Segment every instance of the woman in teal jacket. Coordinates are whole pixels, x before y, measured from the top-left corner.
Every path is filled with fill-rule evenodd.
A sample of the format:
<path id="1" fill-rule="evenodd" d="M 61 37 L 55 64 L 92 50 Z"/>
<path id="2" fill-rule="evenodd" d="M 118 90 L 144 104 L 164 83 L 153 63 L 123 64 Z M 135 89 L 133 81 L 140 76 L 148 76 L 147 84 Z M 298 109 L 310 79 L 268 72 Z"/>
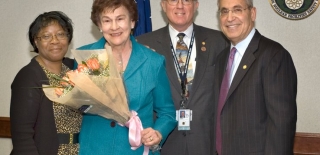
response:
<path id="1" fill-rule="evenodd" d="M 129 109 L 137 112 L 142 123 L 143 129 L 141 139 L 143 145 L 151 147 L 156 146 L 163 143 L 169 134 L 176 126 L 175 110 L 171 96 L 169 83 L 165 69 L 165 61 L 164 57 L 136 42 L 133 36 L 129 35 L 137 19 L 137 9 L 134 0 L 94 0 L 92 8 L 91 19 L 99 28 L 104 36 L 95 43 L 78 48 L 81 50 L 94 49 L 104 49 L 106 44 L 110 45 L 112 49 L 112 53 L 117 63 L 118 60 L 121 65 L 120 71 L 123 71 L 123 77 L 127 92 L 129 104 Z M 80 155 L 88 155 L 92 154 L 97 155 L 142 155 L 144 151 L 144 146 L 132 151 L 128 137 L 129 128 L 121 126 L 112 120 L 95 115 L 84 115 L 80 135 Z M 158 154 L 159 152 L 154 152 L 150 151 L 149 154 Z M 153 116 L 155 111 L 156 117 Z"/>

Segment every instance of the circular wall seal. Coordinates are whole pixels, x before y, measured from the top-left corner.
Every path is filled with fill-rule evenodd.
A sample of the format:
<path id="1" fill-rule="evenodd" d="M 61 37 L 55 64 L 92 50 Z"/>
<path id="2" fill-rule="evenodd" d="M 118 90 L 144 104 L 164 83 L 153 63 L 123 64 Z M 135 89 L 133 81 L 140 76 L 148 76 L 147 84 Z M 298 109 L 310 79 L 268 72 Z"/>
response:
<path id="1" fill-rule="evenodd" d="M 306 18 L 316 11 L 319 5 L 319 0 L 269 0 L 270 4 L 275 12 L 279 14 L 281 16 L 288 19 L 294 20 L 298 20 Z"/>

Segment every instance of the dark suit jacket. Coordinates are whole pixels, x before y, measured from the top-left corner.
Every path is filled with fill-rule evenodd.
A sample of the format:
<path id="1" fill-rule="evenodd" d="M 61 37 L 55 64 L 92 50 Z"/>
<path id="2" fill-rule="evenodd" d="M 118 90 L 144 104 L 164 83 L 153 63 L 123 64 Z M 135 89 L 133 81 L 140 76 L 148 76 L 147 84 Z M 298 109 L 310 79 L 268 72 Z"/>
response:
<path id="1" fill-rule="evenodd" d="M 42 87 L 42 84 L 49 84 L 47 76 L 37 61 L 33 58 L 30 63 L 21 69 L 16 76 L 11 86 L 12 91 L 10 113 L 11 129 L 13 148 L 11 155 L 57 155 L 59 146 L 58 142 L 57 131 L 54 118 L 52 101 L 49 100 L 44 94 L 41 88 L 33 88 L 36 87 Z M 72 68 L 74 60 L 65 58 L 63 63 L 70 68 Z"/>
<path id="2" fill-rule="evenodd" d="M 288 155 L 293 154 L 293 144 L 296 126 L 297 114 L 296 102 L 297 84 L 297 77 L 295 67 L 291 57 L 287 50 L 283 48 L 280 44 L 261 35 L 257 30 L 254 36 L 244 54 L 231 84 L 221 115 L 222 147 L 222 155 Z M 218 56 L 218 60 L 215 66 L 215 72 L 218 76 L 215 77 L 215 111 L 217 111 L 217 107 L 221 82 L 226 69 L 226 65 L 229 54 L 230 47 L 228 47 Z"/>
<path id="3" fill-rule="evenodd" d="M 193 84 L 188 103 L 187 108 L 193 110 L 193 117 L 191 123 L 191 131 L 178 131 L 177 128 L 170 134 L 161 151 L 161 155 L 206 155 L 210 154 L 210 149 L 213 145 L 209 137 L 213 133 L 212 131 L 211 124 L 213 124 L 214 103 L 213 102 L 213 85 L 214 69 L 213 65 L 216 57 L 228 44 L 221 32 L 195 25 L 194 26 L 194 30 L 196 45 L 196 67 Z M 153 32 L 137 37 L 138 42 L 149 46 L 157 52 L 165 56 L 166 60 L 166 66 L 167 72 L 170 82 L 172 94 L 176 110 L 180 108 L 181 92 L 181 87 L 174 65 L 170 44 L 170 38 L 168 24 L 167 26 Z"/>

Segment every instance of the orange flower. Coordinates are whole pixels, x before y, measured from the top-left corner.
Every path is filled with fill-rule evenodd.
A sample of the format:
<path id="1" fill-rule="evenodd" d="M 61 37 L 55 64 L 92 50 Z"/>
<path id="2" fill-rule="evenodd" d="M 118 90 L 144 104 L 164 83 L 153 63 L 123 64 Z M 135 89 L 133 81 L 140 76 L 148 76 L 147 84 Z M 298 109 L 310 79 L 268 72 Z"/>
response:
<path id="1" fill-rule="evenodd" d="M 63 94 L 64 89 L 62 88 L 57 88 L 56 87 L 55 92 L 60 98 L 61 94 L 62 96 Z"/>
<path id="2" fill-rule="evenodd" d="M 67 77 L 65 76 L 61 79 L 64 79 L 60 81 L 60 84 L 65 87 L 69 86 L 70 85 L 74 86 L 75 84 Z"/>
<path id="3" fill-rule="evenodd" d="M 93 70 L 97 70 L 101 67 L 100 66 L 99 62 L 97 58 L 91 58 L 87 60 L 86 63 L 88 67 L 89 68 Z"/>
<path id="4" fill-rule="evenodd" d="M 83 72 L 89 68 L 84 64 L 79 64 L 77 69 L 79 72 Z"/>

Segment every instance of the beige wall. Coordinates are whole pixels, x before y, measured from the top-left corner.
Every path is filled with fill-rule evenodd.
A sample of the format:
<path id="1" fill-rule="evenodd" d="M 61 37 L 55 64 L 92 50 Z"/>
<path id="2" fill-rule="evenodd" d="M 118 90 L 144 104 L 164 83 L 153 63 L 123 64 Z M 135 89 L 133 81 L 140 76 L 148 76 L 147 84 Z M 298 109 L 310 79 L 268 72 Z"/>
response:
<path id="1" fill-rule="evenodd" d="M 1 38 L 0 45 L 1 50 L 0 63 L 1 76 L 0 85 L 0 116 L 9 116 L 10 100 L 10 85 L 14 77 L 18 70 L 29 62 L 33 55 L 28 52 L 31 48 L 28 41 L 27 36 L 28 26 L 37 15 L 46 11 L 57 10 L 63 11 L 73 20 L 75 30 L 71 48 L 75 48 L 85 44 L 90 43 L 100 37 L 100 35 L 96 28 L 91 22 L 90 18 L 91 0 L 85 0 L 81 1 L 77 0 L 31 0 L 27 1 L 19 0 L 5 0 L 0 6 L 0 34 Z M 304 20 L 294 21 L 282 18 L 272 10 L 271 6 L 267 0 L 259 1 L 254 1 L 257 8 L 257 14 L 256 27 L 263 35 L 279 42 L 291 53 L 298 73 L 298 95 L 297 99 L 298 109 L 298 114 L 297 131 L 302 132 L 315 132 L 320 133 L 320 125 L 319 121 L 320 115 L 320 106 L 317 102 L 320 98 L 320 83 L 318 79 L 320 76 L 320 71 L 315 67 L 319 64 L 320 56 L 320 50 L 316 47 L 320 42 L 320 11 L 319 9 L 312 15 Z M 200 4 L 196 20 L 197 24 L 216 29 L 218 29 L 217 11 L 216 0 L 199 0 Z M 160 0 L 151 0 L 153 29 L 157 29 L 166 25 L 160 6 Z M 9 154 L 12 147 L 10 139 L 0 139 L 0 154 Z"/>

